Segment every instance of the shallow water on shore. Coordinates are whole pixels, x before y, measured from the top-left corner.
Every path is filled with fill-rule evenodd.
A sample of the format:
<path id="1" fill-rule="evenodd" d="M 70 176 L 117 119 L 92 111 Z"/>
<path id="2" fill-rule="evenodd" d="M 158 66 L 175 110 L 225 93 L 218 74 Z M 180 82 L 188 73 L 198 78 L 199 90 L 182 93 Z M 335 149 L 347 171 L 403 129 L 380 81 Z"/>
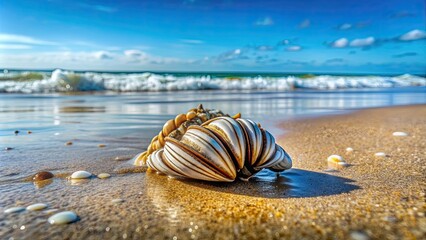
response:
<path id="1" fill-rule="evenodd" d="M 330 91 L 317 91 L 305 90 L 289 92 L 265 91 L 199 91 L 177 92 L 149 92 L 121 94 L 106 92 L 92 94 L 84 93 L 71 95 L 63 94 L 0 94 L 0 161 L 2 165 L 0 172 L 0 184 L 6 184 L 11 181 L 22 179 L 40 170 L 49 169 L 53 171 L 66 172 L 82 169 L 99 168 L 100 159 L 112 159 L 118 156 L 131 156 L 145 149 L 148 142 L 161 128 L 165 121 L 202 103 L 204 107 L 220 109 L 229 114 L 241 112 L 243 116 L 260 122 L 276 136 L 283 133 L 273 125 L 276 120 L 344 113 L 348 111 L 365 108 L 426 103 L 426 88 L 422 87 L 407 88 L 365 89 Z M 105 144 L 105 147 L 99 148 L 98 144 Z M 107 166 L 103 166 L 103 170 L 110 170 Z M 2 187 L 0 191 L 4 191 L 8 187 Z M 69 141 L 73 145 L 65 145 Z"/>

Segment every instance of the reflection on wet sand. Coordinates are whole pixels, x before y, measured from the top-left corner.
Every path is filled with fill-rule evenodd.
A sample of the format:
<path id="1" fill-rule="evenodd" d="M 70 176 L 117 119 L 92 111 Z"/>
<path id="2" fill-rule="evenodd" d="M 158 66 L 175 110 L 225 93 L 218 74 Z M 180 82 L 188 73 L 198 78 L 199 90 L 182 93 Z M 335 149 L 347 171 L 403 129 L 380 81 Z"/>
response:
<path id="1" fill-rule="evenodd" d="M 59 112 L 62 113 L 94 113 L 105 112 L 105 108 L 104 106 L 98 107 L 94 107 L 76 106 L 61 106 Z"/>

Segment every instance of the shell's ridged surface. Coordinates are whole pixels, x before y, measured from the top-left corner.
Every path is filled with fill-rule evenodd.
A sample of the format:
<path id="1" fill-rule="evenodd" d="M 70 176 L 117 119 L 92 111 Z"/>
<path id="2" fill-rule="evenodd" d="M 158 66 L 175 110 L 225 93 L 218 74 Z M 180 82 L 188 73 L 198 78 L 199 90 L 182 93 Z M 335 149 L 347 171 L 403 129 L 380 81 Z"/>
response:
<path id="1" fill-rule="evenodd" d="M 175 177 L 182 177 L 210 181 L 232 182 L 238 177 L 245 180 L 264 168 L 279 172 L 291 168 L 292 164 L 290 156 L 285 152 L 283 148 L 276 144 L 273 136 L 251 120 L 240 118 L 240 114 L 230 117 L 217 110 L 204 110 L 201 105 L 196 109 L 192 109 L 186 114 L 180 114 L 174 119 L 167 121 L 159 135 L 153 138 L 147 151 L 138 155 L 135 162 L 136 166 L 145 164 L 150 168 L 160 173 Z"/>

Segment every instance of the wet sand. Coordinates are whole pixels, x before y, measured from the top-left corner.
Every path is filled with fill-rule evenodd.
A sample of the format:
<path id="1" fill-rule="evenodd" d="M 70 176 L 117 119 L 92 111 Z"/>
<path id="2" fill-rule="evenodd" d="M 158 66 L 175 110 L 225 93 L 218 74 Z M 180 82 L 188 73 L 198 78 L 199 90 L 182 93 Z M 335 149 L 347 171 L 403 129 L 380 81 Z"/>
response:
<path id="1" fill-rule="evenodd" d="M 426 173 L 426 105 L 364 110 L 353 114 L 283 122 L 278 125 L 287 132 L 277 140 L 293 158 L 293 169 L 283 173 L 276 178 L 269 173 L 261 173 L 250 181 L 223 184 L 171 179 L 151 172 L 119 174 L 117 170 L 129 167 L 126 163 L 115 161 L 110 152 L 92 163 L 87 163 L 88 170 L 94 173 L 109 172 L 113 176 L 108 179 L 93 179 L 75 184 L 62 178 L 55 178 L 46 187 L 35 188 L 31 182 L 15 181 L 7 184 L 8 191 L 3 191 L 0 200 L 0 235 L 2 239 L 104 239 L 299 239 L 351 239 L 421 239 L 426 233 L 425 203 Z M 26 206 L 38 202 L 48 203 L 50 209 L 70 210 L 76 212 L 80 218 L 78 222 L 67 225 L 53 226 L 47 222 L 48 214 L 43 212 L 23 212 L 12 214 L 3 214 L 4 209 L 15 206 Z M 337 154 L 344 157 L 349 166 L 339 171 L 327 172 L 327 156 Z M 410 133 L 407 137 L 391 136 L 396 130 Z M 377 152 L 385 152 L 388 157 L 378 158 L 373 155 Z M 124 199 L 121 203 L 110 202 L 116 198 Z M 86 153 L 80 152 L 75 155 L 83 159 Z M 350 153 L 345 152 L 348 146 L 355 150 Z"/>

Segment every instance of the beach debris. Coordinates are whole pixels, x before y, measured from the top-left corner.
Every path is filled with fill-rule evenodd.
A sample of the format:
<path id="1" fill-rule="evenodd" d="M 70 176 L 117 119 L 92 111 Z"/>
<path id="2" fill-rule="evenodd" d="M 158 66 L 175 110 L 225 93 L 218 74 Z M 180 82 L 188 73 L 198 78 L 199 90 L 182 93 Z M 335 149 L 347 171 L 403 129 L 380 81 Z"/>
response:
<path id="1" fill-rule="evenodd" d="M 33 211 L 39 211 L 44 209 L 48 207 L 48 205 L 43 203 L 38 203 L 30 205 L 26 208 L 26 210 Z"/>
<path id="2" fill-rule="evenodd" d="M 125 161 L 131 159 L 131 157 L 123 156 L 118 156 L 113 160 L 118 161 Z"/>
<path id="3" fill-rule="evenodd" d="M 103 148 L 107 146 L 104 144 L 98 144 L 99 149 L 100 148 Z"/>
<path id="4" fill-rule="evenodd" d="M 13 150 L 15 148 L 9 147 L 5 147 L 5 149 L 3 150 L 10 151 L 8 150 Z"/>
<path id="5" fill-rule="evenodd" d="M 32 134 L 32 131 L 28 130 L 27 133 L 28 134 Z"/>
<path id="6" fill-rule="evenodd" d="M 386 153 L 382 152 L 378 152 L 374 154 L 376 157 L 387 157 Z"/>
<path id="7" fill-rule="evenodd" d="M 70 141 L 69 141 L 64 144 L 67 146 L 74 144 Z"/>
<path id="8" fill-rule="evenodd" d="M 368 240 L 371 238 L 363 231 L 352 231 L 350 234 L 351 239 L 354 240 Z"/>
<path id="9" fill-rule="evenodd" d="M 346 152 L 352 152 L 355 150 L 353 148 L 349 147 L 347 147 L 346 150 Z"/>
<path id="10" fill-rule="evenodd" d="M 71 175 L 71 179 L 86 179 L 91 177 L 93 175 L 89 172 L 85 171 L 77 171 L 75 172 Z"/>
<path id="11" fill-rule="evenodd" d="M 331 169 L 341 169 L 343 167 L 349 166 L 348 165 L 342 157 L 338 155 L 330 155 L 327 159 L 328 167 Z"/>
<path id="12" fill-rule="evenodd" d="M 116 204 L 124 202 L 126 200 L 122 199 L 118 198 L 119 199 L 115 199 L 111 200 L 111 202 Z"/>
<path id="13" fill-rule="evenodd" d="M 65 224 L 72 223 L 78 220 L 78 215 L 71 211 L 65 211 L 63 212 L 57 213 L 47 219 L 50 224 Z"/>
<path id="14" fill-rule="evenodd" d="M 393 132 L 393 136 L 403 137 L 408 136 L 408 133 L 402 132 Z"/>
<path id="15" fill-rule="evenodd" d="M 250 120 L 241 118 L 241 114 L 236 114 L 233 119 L 219 110 L 206 109 L 200 104 L 197 108 L 191 109 L 185 114 L 180 114 L 165 123 L 159 134 L 153 138 L 145 153 L 138 154 L 135 158 L 135 165 L 145 165 L 149 168 L 172 177 L 182 177 L 209 181 L 232 182 L 237 178 L 247 180 L 262 169 L 267 168 L 275 172 L 279 172 L 292 168 L 292 162 L 290 157 L 281 146 L 277 145 L 273 136 L 258 124 Z"/>
<path id="16" fill-rule="evenodd" d="M 4 213 L 8 214 L 11 213 L 15 213 L 24 211 L 26 209 L 23 207 L 12 207 L 10 208 L 9 208 L 5 210 L 4 209 Z"/>
<path id="17" fill-rule="evenodd" d="M 18 135 L 20 131 L 19 130 L 15 130 L 14 133 L 16 135 Z"/>
<path id="18" fill-rule="evenodd" d="M 45 171 L 41 171 L 37 173 L 32 177 L 33 181 L 42 181 L 48 179 L 55 177 L 54 176 L 51 172 Z"/>
<path id="19" fill-rule="evenodd" d="M 98 178 L 103 179 L 109 178 L 112 176 L 110 174 L 106 173 L 101 173 L 97 175 Z"/>

